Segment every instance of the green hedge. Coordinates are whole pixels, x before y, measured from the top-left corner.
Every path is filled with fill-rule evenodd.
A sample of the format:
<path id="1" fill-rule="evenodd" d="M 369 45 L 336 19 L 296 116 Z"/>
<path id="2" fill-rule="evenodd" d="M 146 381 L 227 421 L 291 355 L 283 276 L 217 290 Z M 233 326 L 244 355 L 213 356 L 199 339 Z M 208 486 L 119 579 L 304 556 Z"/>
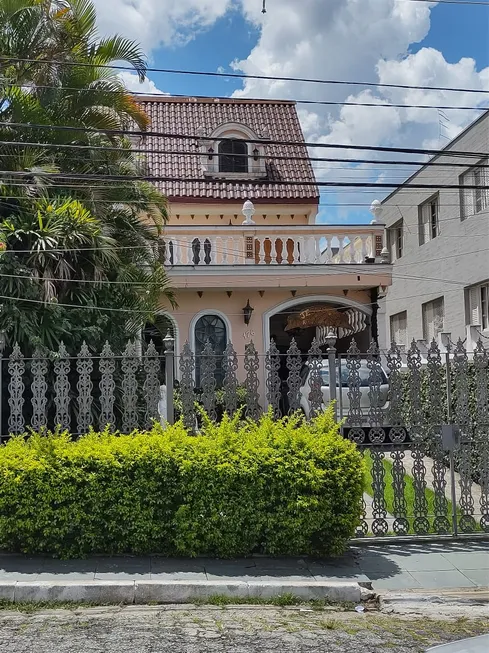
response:
<path id="1" fill-rule="evenodd" d="M 226 557 L 262 552 L 273 555 L 338 553 L 342 551 L 360 520 L 364 467 L 355 445 L 341 438 L 330 409 L 307 425 L 297 417 L 275 421 L 267 414 L 258 423 L 240 422 L 240 415 L 213 425 L 206 418 L 202 433 L 196 436 L 188 434 L 181 423 L 165 429 L 156 424 L 150 432 L 136 432 L 128 436 L 105 432 L 89 434 L 74 442 L 66 433 L 12 438 L 0 451 L 0 547 L 12 552 L 41 553 L 67 558 L 99 553 L 112 554 L 120 553 L 194 556 L 201 554 Z"/>

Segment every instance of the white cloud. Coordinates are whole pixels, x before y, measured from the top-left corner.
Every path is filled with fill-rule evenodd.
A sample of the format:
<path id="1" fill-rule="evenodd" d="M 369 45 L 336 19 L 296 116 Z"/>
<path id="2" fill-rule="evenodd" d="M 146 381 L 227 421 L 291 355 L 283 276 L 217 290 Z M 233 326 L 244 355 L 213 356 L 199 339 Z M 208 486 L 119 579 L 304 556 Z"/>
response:
<path id="1" fill-rule="evenodd" d="M 197 32 L 210 26 L 219 18 L 225 14 L 233 0 L 94 0 L 97 11 L 99 30 L 102 34 L 111 34 L 118 33 L 126 37 L 138 41 L 147 53 L 162 45 L 166 46 L 184 43 L 193 38 Z"/>
<path id="2" fill-rule="evenodd" d="M 128 90 L 139 93 L 143 93 L 161 95 L 170 95 L 170 94 L 157 88 L 156 84 L 151 79 L 147 78 L 141 83 L 137 74 L 126 71 L 122 71 L 119 76 Z"/>
<path id="3" fill-rule="evenodd" d="M 423 40 L 430 30 L 430 10 L 436 3 L 420 3 L 403 0 L 319 0 L 281 0 L 279 8 L 269 6 L 267 15 L 262 19 L 259 41 L 246 59 L 234 63 L 234 67 L 248 74 L 339 80 L 360 80 L 390 84 L 459 87 L 489 90 L 489 68 L 478 72 L 474 60 L 466 58 L 456 63 L 448 63 L 441 52 L 431 48 L 423 48 L 415 54 L 409 54 L 410 45 Z M 452 138 L 469 122 L 481 113 L 476 111 L 445 111 L 447 122 L 436 109 L 399 109 L 391 107 L 311 106 L 297 104 L 306 140 L 330 143 L 436 148 L 446 144 L 446 136 Z M 377 104 L 422 104 L 474 106 L 487 99 L 488 95 L 341 85 L 330 85 L 249 79 L 233 94 L 238 97 L 270 97 L 343 102 L 371 102 Z M 311 154 L 326 157 L 380 159 L 382 154 L 349 150 L 328 150 L 316 148 Z M 345 177 L 344 164 L 323 164 L 315 169 L 319 178 L 338 180 Z M 374 166 L 357 167 L 353 173 L 359 181 L 376 181 L 379 174 Z M 241 0 L 246 17 L 255 22 L 261 0 Z M 384 165 L 382 177 L 401 181 L 399 167 L 386 170 Z M 363 201 L 368 204 L 373 197 L 365 191 Z M 358 199 L 359 193 L 352 192 L 349 197 Z M 400 158 L 389 153 L 388 158 Z M 441 128 L 441 120 L 447 124 Z"/>

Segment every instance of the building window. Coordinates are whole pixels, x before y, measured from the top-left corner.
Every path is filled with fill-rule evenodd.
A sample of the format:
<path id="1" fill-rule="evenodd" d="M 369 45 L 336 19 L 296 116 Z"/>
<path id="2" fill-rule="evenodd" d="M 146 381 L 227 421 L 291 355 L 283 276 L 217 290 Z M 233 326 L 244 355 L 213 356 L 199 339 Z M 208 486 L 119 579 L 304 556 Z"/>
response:
<path id="1" fill-rule="evenodd" d="M 403 311 L 390 317 L 390 331 L 391 341 L 397 345 L 407 345 L 407 311 Z"/>
<path id="2" fill-rule="evenodd" d="M 438 196 L 422 204 L 419 208 L 419 243 L 422 245 L 435 238 L 439 235 L 439 200 Z"/>
<path id="3" fill-rule="evenodd" d="M 401 220 L 389 228 L 389 248 L 391 252 L 392 260 L 394 261 L 401 258 L 403 254 L 403 231 L 404 229 L 403 220 Z"/>
<path id="4" fill-rule="evenodd" d="M 234 173 L 248 173 L 248 150 L 247 143 L 241 140 L 235 139 L 230 139 L 232 140 L 221 141 L 218 148 L 219 156 L 219 172 Z"/>
<path id="5" fill-rule="evenodd" d="M 471 326 L 478 326 L 485 330 L 489 330 L 489 282 L 470 288 L 469 291 L 469 322 Z"/>
<path id="6" fill-rule="evenodd" d="M 216 357 L 215 360 L 216 365 L 215 376 L 217 387 L 222 387 L 224 378 L 223 359 L 223 355 L 227 345 L 228 336 L 226 326 L 222 318 L 217 315 L 210 314 L 200 317 L 196 324 L 194 329 L 195 341 L 196 371 L 196 386 L 200 387 L 201 383 L 202 369 L 202 352 L 209 341 Z"/>
<path id="7" fill-rule="evenodd" d="M 461 198 L 461 219 L 463 220 L 473 215 L 489 209 L 489 179 L 489 168 L 485 167 L 489 165 L 489 159 L 485 159 L 476 166 L 470 169 L 460 177 L 460 186 L 477 186 L 477 188 L 462 188 L 460 192 Z"/>
<path id="8" fill-rule="evenodd" d="M 422 305 L 423 331 L 423 339 L 428 343 L 437 338 L 438 334 L 444 330 L 444 299 L 441 297 Z"/>

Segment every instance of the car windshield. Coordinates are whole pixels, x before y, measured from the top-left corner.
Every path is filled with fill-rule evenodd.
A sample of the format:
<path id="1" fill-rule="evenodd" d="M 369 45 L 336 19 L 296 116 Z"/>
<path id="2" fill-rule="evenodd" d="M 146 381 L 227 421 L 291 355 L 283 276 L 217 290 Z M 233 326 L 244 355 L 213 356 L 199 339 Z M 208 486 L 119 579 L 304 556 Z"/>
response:
<path id="1" fill-rule="evenodd" d="M 360 387 L 368 387 L 369 385 L 370 370 L 366 366 L 362 366 L 358 371 L 360 379 Z M 341 371 L 341 377 L 342 387 L 348 387 L 348 369 L 344 366 L 342 366 Z M 324 366 L 321 370 L 322 384 L 327 386 L 329 383 L 329 368 Z M 381 384 L 388 384 L 387 378 L 383 370 L 380 370 L 381 374 Z"/>

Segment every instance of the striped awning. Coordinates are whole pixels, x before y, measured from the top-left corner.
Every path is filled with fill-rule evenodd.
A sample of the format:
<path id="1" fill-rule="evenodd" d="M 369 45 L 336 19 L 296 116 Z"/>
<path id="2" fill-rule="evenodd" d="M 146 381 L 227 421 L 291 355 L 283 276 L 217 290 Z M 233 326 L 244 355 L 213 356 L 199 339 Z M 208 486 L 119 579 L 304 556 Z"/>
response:
<path id="1" fill-rule="evenodd" d="M 361 332 L 367 327 L 367 318 L 366 314 L 359 310 L 360 309 L 351 308 L 341 314 L 346 317 L 348 321 L 348 327 L 343 327 L 341 326 L 337 328 L 337 337 L 341 338 Z M 316 336 L 319 345 L 324 345 L 326 340 L 327 334 L 331 327 L 325 326 L 318 326 L 316 329 Z"/>

